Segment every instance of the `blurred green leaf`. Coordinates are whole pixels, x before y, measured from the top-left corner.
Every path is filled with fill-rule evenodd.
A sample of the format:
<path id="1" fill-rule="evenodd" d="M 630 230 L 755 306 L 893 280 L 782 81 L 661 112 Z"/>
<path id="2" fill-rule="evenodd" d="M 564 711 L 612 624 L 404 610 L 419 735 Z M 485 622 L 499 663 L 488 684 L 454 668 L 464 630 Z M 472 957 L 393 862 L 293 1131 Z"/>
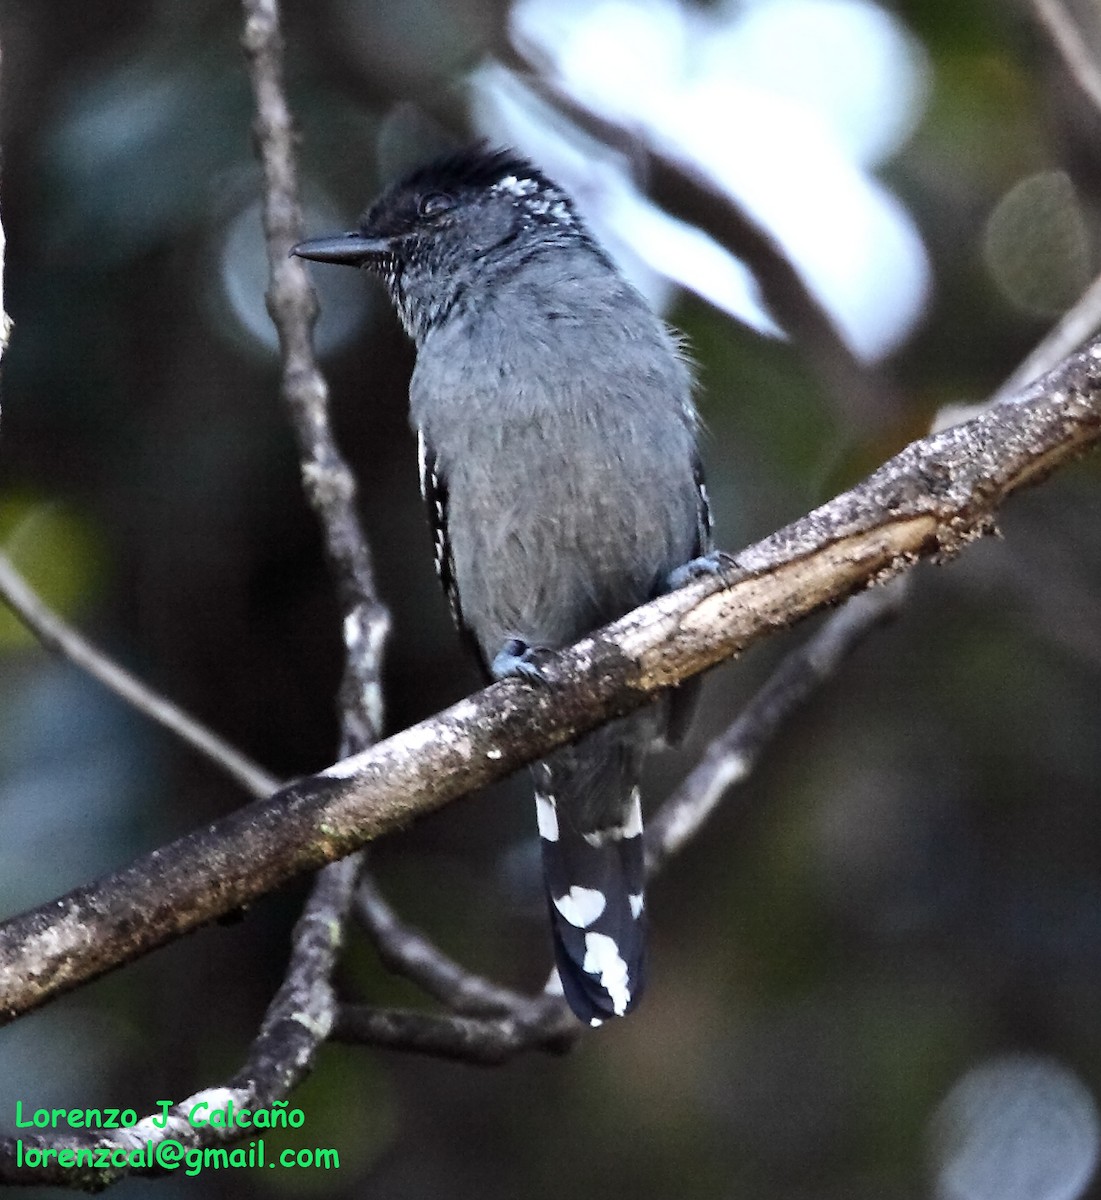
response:
<path id="1" fill-rule="evenodd" d="M 103 568 L 102 548 L 88 521 L 63 506 L 27 495 L 0 494 L 0 547 L 46 603 L 63 617 L 72 619 L 86 609 L 89 598 L 98 590 Z M 31 644 L 35 639 L 6 606 L 0 606 L 0 651 Z"/>

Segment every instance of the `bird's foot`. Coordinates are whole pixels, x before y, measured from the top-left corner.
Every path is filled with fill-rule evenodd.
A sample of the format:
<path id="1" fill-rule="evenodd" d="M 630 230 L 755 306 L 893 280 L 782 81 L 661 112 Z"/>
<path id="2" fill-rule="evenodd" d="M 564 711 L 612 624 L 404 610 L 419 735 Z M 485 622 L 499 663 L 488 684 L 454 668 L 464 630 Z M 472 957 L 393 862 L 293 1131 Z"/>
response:
<path id="1" fill-rule="evenodd" d="M 552 652 L 548 647 L 530 645 L 519 639 L 514 638 L 506 641 L 493 660 L 491 670 L 494 679 L 519 678 L 531 682 L 545 685 L 547 681 L 543 668 L 547 658 Z"/>
<path id="2" fill-rule="evenodd" d="M 665 579 L 663 594 L 677 590 L 689 583 L 702 578 L 732 575 L 738 568 L 739 564 L 734 556 L 725 551 L 717 550 L 696 558 L 673 570 Z"/>

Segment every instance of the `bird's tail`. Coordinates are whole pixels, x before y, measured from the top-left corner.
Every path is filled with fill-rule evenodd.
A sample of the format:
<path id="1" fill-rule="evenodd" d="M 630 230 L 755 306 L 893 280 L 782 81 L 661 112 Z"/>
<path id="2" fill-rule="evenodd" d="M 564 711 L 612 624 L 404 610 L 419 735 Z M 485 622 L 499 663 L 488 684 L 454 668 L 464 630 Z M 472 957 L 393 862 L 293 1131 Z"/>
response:
<path id="1" fill-rule="evenodd" d="M 644 866 L 641 805 L 637 783 L 640 755 L 613 725 L 552 756 L 533 769 L 545 884 L 550 912 L 556 962 L 565 997 L 577 1018 L 593 1026 L 630 1011 L 640 998 L 645 983 L 646 953 L 644 906 Z"/>

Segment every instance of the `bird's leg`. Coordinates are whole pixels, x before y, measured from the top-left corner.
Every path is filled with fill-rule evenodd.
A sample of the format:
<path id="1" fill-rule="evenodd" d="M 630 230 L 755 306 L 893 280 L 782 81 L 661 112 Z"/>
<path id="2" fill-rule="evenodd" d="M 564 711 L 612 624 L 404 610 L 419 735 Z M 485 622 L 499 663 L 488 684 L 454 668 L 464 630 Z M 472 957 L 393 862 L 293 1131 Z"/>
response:
<path id="1" fill-rule="evenodd" d="M 737 559 L 726 551 L 716 550 L 692 560 L 670 572 L 657 594 L 667 594 L 701 578 L 732 575 L 739 567 Z"/>
<path id="2" fill-rule="evenodd" d="M 491 674 L 495 680 L 510 678 L 521 678 L 533 683 L 546 684 L 547 680 L 544 674 L 542 664 L 551 651 L 548 647 L 528 644 L 516 637 L 505 642 L 494 658 L 491 665 Z"/>

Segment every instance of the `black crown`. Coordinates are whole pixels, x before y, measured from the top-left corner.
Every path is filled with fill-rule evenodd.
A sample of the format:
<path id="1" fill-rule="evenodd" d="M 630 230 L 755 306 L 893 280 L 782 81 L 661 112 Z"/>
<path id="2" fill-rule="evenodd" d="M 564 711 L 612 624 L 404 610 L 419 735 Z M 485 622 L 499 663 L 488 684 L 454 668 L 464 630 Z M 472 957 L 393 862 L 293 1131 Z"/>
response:
<path id="1" fill-rule="evenodd" d="M 441 157 L 417 169 L 401 182 L 401 188 L 419 191 L 437 190 L 445 192 L 464 189 L 489 189 L 510 178 L 522 181 L 531 181 L 536 190 L 560 190 L 530 161 L 509 148 L 492 148 L 483 141 Z"/>

